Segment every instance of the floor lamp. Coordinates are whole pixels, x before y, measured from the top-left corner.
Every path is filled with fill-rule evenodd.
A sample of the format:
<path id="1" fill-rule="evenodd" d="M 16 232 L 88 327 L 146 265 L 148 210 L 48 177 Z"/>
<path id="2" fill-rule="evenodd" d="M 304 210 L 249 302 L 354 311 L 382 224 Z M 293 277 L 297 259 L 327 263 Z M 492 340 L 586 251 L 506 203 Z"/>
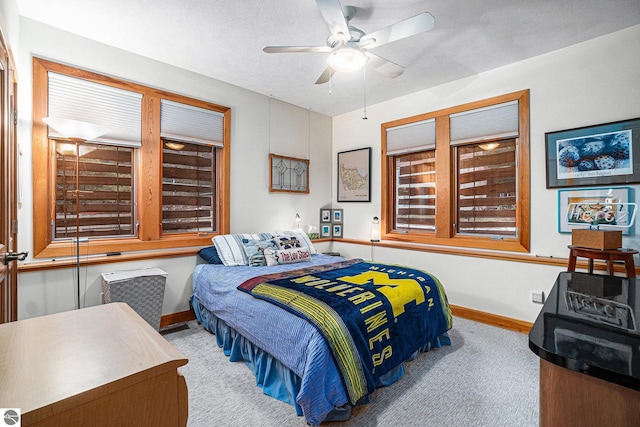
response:
<path id="1" fill-rule="evenodd" d="M 79 165 L 79 157 L 87 152 L 81 152 L 80 148 L 80 144 L 87 141 L 91 141 L 107 133 L 108 129 L 100 125 L 82 121 L 64 118 L 54 117 L 46 117 L 41 120 L 49 126 L 48 138 L 52 139 L 70 141 L 73 143 L 73 150 L 76 160 L 76 188 L 75 192 L 76 214 L 76 236 L 75 240 L 76 272 L 76 309 L 80 308 L 80 214 Z"/>

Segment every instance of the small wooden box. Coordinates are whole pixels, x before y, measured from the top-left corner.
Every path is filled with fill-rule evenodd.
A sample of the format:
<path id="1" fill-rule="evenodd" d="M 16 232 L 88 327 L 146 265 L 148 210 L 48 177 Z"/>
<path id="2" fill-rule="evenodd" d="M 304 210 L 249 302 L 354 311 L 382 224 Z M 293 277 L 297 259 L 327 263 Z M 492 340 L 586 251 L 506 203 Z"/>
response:
<path id="1" fill-rule="evenodd" d="M 616 230 L 609 230 L 605 231 L 603 230 L 583 229 L 572 229 L 572 245 L 574 246 L 586 248 L 603 250 L 612 249 L 617 249 L 622 247 L 622 231 Z"/>

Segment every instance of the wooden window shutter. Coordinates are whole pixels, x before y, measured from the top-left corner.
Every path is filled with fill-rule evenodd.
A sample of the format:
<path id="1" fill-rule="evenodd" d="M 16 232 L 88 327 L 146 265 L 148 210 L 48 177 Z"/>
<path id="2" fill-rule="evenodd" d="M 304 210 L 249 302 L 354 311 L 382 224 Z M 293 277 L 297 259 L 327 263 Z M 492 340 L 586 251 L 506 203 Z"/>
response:
<path id="1" fill-rule="evenodd" d="M 56 156 L 55 213 L 54 240 L 81 237 L 131 236 L 135 233 L 134 199 L 132 166 L 134 153 L 133 148 L 85 143 L 72 143 L 55 141 Z"/>

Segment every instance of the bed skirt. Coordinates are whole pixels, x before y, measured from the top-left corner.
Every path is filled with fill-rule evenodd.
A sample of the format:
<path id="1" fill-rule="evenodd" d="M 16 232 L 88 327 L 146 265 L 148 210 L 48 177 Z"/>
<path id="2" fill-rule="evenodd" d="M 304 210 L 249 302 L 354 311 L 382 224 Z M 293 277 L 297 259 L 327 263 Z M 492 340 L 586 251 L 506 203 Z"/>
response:
<path id="1" fill-rule="evenodd" d="M 191 301 L 192 307 L 198 320 L 204 328 L 215 335 L 218 347 L 222 348 L 224 353 L 232 362 L 243 361 L 255 375 L 257 386 L 262 388 L 265 394 L 294 406 L 297 415 L 304 416 L 309 424 L 315 424 L 309 414 L 304 414 L 302 409 L 297 400 L 301 387 L 301 378 L 274 357 L 251 342 L 212 313 L 193 295 Z M 402 377 L 405 371 L 404 362 L 379 379 L 375 387 L 389 386 Z M 321 422 L 349 420 L 352 407 L 348 404 L 343 407 L 335 408 Z M 415 359 L 420 351 L 429 351 L 433 348 L 439 348 L 443 345 L 451 345 L 449 335 L 445 332 L 413 355 L 409 360 Z M 357 404 L 365 404 L 369 402 L 369 396 L 364 396 Z"/>

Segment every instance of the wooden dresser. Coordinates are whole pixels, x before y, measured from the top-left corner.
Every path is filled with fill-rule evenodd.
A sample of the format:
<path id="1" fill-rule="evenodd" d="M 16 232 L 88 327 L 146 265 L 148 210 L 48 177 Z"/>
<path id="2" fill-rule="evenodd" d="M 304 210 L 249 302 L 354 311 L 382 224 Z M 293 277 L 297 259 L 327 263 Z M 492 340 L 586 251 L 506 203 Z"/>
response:
<path id="1" fill-rule="evenodd" d="M 113 303 L 0 325 L 0 407 L 21 409 L 23 426 L 37 425 L 42 426 L 185 426 L 188 418 L 188 401 L 186 381 L 176 369 L 189 361 L 125 303 Z"/>

